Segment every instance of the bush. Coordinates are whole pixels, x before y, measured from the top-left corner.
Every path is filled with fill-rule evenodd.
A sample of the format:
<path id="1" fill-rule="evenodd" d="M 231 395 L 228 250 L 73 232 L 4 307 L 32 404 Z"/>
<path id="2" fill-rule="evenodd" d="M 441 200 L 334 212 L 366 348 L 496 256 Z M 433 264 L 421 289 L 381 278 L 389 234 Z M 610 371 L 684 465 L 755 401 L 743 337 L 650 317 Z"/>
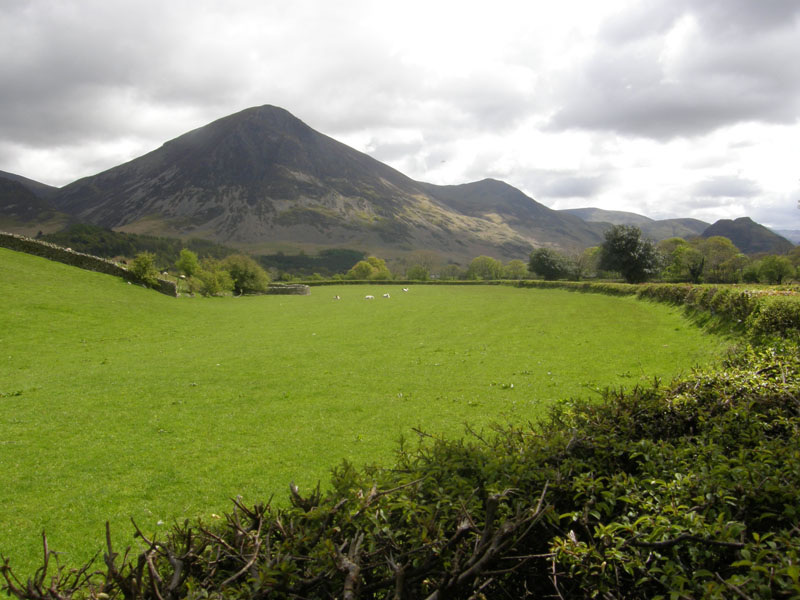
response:
<path id="1" fill-rule="evenodd" d="M 189 282 L 192 292 L 196 292 L 206 296 L 218 296 L 226 294 L 234 290 L 234 283 L 229 273 L 222 266 L 221 262 L 214 259 L 207 258 L 202 261 L 200 270 L 197 273 Z"/>
<path id="2" fill-rule="evenodd" d="M 248 256 L 241 254 L 236 254 L 226 257 L 221 263 L 221 268 L 227 271 L 233 283 L 234 292 L 239 295 L 246 293 L 262 293 L 267 291 L 270 281 L 269 276 L 259 264 L 255 260 Z"/>
<path id="3" fill-rule="evenodd" d="M 180 252 L 179 258 L 175 266 L 181 272 L 187 277 L 193 277 L 200 269 L 200 265 L 197 254 L 187 248 L 183 248 Z"/>
<path id="4" fill-rule="evenodd" d="M 757 310 L 752 313 L 748 321 L 748 327 L 753 334 L 759 336 L 796 337 L 800 331 L 800 300 L 785 298 L 777 298 L 762 303 Z"/>
<path id="5" fill-rule="evenodd" d="M 148 285 L 152 287 L 158 285 L 158 278 L 159 274 L 155 266 L 155 255 L 145 251 L 137 254 L 132 261 L 129 269 L 135 276 Z"/>

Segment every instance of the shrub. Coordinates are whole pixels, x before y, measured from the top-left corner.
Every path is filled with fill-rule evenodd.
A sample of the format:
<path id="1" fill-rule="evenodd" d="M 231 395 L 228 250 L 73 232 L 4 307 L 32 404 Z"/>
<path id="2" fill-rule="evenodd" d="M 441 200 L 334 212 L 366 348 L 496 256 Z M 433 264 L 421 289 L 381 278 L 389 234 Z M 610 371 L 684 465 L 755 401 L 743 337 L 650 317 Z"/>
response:
<path id="1" fill-rule="evenodd" d="M 197 254 L 186 248 L 185 248 L 180 251 L 180 255 L 178 261 L 176 261 L 176 268 L 187 277 L 193 277 L 200 269 L 200 265 Z"/>
<path id="2" fill-rule="evenodd" d="M 216 296 L 223 295 L 234 290 L 234 282 L 230 275 L 222 266 L 221 262 L 214 259 L 206 258 L 201 262 L 201 268 L 190 282 L 190 289 L 205 296 Z"/>
<path id="3" fill-rule="evenodd" d="M 221 268 L 227 271 L 233 283 L 233 288 L 235 293 L 240 295 L 246 293 L 261 293 L 266 292 L 269 285 L 269 276 L 259 264 L 255 260 L 248 256 L 241 254 L 235 254 L 227 257 L 221 262 Z"/>
<path id="4" fill-rule="evenodd" d="M 158 272 L 155 266 L 155 255 L 145 251 L 137 254 L 132 261 L 129 270 L 138 278 L 149 286 L 156 286 L 158 283 Z"/>
<path id="5" fill-rule="evenodd" d="M 800 331 L 800 301 L 788 298 L 777 298 L 762 303 L 757 310 L 753 311 L 748 320 L 748 329 L 756 336 L 767 336 L 790 337 L 797 336 Z"/>

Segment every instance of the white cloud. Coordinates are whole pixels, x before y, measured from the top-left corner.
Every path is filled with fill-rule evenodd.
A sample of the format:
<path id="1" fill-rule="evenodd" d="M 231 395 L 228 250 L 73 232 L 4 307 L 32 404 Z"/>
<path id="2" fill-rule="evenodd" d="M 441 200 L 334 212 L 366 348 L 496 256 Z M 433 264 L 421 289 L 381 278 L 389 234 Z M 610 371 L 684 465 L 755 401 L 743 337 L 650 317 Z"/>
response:
<path id="1" fill-rule="evenodd" d="M 550 207 L 591 206 L 637 212 L 656 218 L 694 216 L 708 220 L 749 215 L 762 222 L 800 228 L 796 163 L 800 134 L 800 81 L 794 73 L 800 58 L 800 5 L 793 0 L 652 0 L 647 2 L 568 0 L 556 3 L 405 0 L 401 2 L 294 0 L 216 2 L 212 0 L 121 0 L 113 3 L 102 0 L 7 0 L 0 15 L 0 38 L 9 49 L 0 63 L 0 168 L 52 184 L 63 184 L 134 158 L 191 129 L 250 106 L 269 103 L 285 108 L 314 128 L 389 163 L 417 180 L 452 184 L 490 177 L 504 179 Z"/>

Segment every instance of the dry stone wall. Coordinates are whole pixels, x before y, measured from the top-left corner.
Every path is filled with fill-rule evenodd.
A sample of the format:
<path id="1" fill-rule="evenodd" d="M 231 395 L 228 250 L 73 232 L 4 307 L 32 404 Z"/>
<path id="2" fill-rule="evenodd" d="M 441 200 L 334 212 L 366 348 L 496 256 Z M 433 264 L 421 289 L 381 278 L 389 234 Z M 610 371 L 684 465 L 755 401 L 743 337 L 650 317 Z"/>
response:
<path id="1" fill-rule="evenodd" d="M 50 243 L 15 234 L 0 232 L 0 246 L 15 251 L 23 252 L 84 269 L 120 277 L 129 282 L 144 285 L 143 281 L 124 267 L 112 261 L 98 257 L 78 252 Z M 177 296 L 177 286 L 175 282 L 162 279 L 158 279 L 158 284 L 152 288 L 166 295 Z"/>
<path id="2" fill-rule="evenodd" d="M 269 295 L 310 295 L 310 288 L 308 285 L 300 284 L 270 284 L 266 292 Z"/>

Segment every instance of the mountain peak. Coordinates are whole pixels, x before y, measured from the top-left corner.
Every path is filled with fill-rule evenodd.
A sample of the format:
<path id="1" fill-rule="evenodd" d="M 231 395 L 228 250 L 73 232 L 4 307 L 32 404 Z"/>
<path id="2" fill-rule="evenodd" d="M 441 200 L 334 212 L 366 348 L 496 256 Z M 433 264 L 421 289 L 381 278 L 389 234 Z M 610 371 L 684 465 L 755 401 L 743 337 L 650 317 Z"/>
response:
<path id="1" fill-rule="evenodd" d="M 132 232 L 206 238 L 229 244 L 246 244 L 251 248 L 342 246 L 391 256 L 423 248 L 437 251 L 444 257 L 461 260 L 488 253 L 502 258 L 525 258 L 532 248 L 543 243 L 572 247 L 596 244 L 600 236 L 590 227 L 561 216 L 506 183 L 491 178 L 461 186 L 438 186 L 417 182 L 394 169 L 315 130 L 284 109 L 268 104 L 239 111 L 175 138 L 154 151 L 115 168 L 65 186 L 55 198 L 56 205 L 81 221 Z"/>

